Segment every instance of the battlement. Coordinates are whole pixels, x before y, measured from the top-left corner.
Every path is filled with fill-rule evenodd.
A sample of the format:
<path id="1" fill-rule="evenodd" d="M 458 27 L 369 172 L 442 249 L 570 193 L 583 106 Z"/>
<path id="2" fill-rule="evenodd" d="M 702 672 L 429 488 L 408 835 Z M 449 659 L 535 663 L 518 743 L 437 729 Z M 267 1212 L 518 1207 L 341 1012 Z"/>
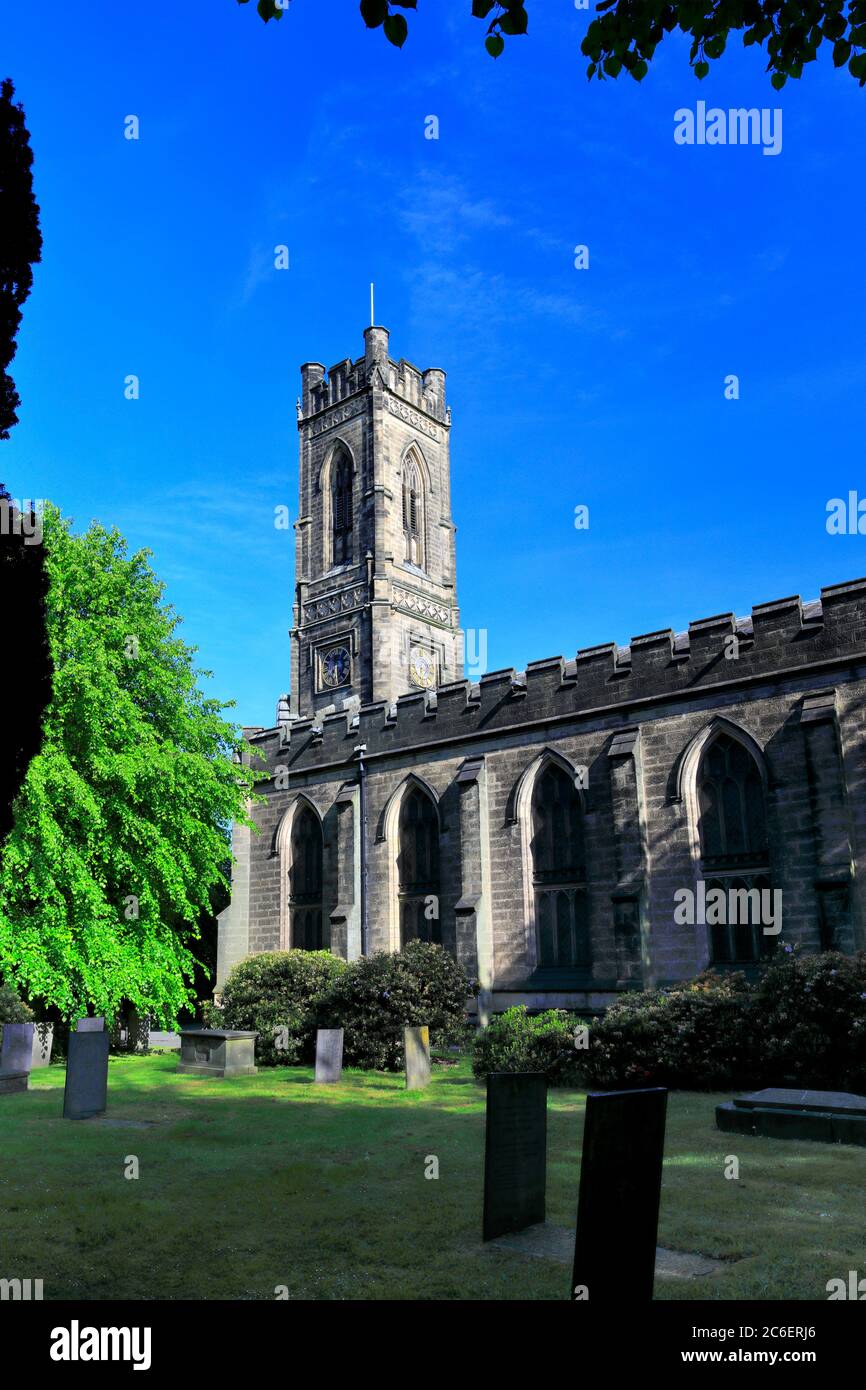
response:
<path id="1" fill-rule="evenodd" d="M 356 746 L 365 743 L 369 753 L 409 751 L 421 744 L 470 736 L 487 737 L 507 728 L 615 711 L 627 717 L 630 706 L 702 695 L 716 687 L 809 676 L 812 670 L 831 683 L 840 667 L 866 660 L 866 577 L 822 588 L 820 600 L 803 603 L 798 595 L 754 606 L 748 618 L 724 613 L 690 622 L 687 632 L 676 634 L 669 628 L 638 635 L 624 648 L 612 642 L 579 650 L 573 659 L 556 656 L 529 663 L 523 673 L 510 668 L 484 674 L 479 681 L 459 680 L 433 690 L 408 693 L 392 704 L 381 702 L 319 712 L 313 719 L 294 720 L 279 729 L 261 730 L 251 738 L 273 760 L 302 771 L 305 765 L 350 762 Z"/>
<path id="2" fill-rule="evenodd" d="M 389 355 L 389 331 L 383 327 L 373 326 L 365 330 L 365 355 L 355 360 L 347 358 L 326 369 L 322 363 L 308 362 L 301 366 L 302 392 L 300 406 L 301 419 L 305 419 L 337 404 L 362 391 L 370 382 L 377 370 L 380 382 L 409 405 L 422 410 L 444 423 L 448 417 L 445 396 L 445 372 L 437 368 L 420 369 L 405 359 L 394 360 Z"/>

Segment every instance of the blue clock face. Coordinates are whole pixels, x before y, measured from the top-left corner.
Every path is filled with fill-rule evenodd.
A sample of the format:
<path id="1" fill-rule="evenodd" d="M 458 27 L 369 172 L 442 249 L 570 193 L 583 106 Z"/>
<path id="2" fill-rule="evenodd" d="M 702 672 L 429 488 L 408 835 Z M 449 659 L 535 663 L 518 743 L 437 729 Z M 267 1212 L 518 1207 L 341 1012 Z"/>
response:
<path id="1" fill-rule="evenodd" d="M 345 647 L 336 647 L 322 657 L 322 676 L 323 684 L 331 688 L 348 684 L 350 680 L 351 666 L 349 652 Z"/>

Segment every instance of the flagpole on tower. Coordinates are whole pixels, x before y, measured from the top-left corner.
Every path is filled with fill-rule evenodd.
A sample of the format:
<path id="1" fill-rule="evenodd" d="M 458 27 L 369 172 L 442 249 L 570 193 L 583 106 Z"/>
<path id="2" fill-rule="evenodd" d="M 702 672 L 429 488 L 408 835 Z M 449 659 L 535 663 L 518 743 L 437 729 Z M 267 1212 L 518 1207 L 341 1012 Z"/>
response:
<path id="1" fill-rule="evenodd" d="M 371 327 L 375 325 L 374 304 L 374 285 L 371 281 L 370 286 L 370 323 Z"/>

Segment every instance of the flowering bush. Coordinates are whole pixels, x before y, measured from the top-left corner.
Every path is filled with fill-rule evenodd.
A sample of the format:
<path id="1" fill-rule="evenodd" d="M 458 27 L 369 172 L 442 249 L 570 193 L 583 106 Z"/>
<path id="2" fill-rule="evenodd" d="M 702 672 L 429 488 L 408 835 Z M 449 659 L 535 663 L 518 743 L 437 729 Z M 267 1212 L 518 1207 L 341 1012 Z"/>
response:
<path id="1" fill-rule="evenodd" d="M 763 1084 L 852 1090 L 858 1092 L 866 1091 L 866 953 L 860 952 L 853 957 L 830 951 L 815 955 L 801 955 L 795 948 L 781 949 L 757 985 L 755 1014 L 757 1066 Z"/>
<path id="2" fill-rule="evenodd" d="M 22 1001 L 14 988 L 0 981 L 0 1026 L 4 1023 L 21 1023 L 33 1021 L 34 1016 L 32 1010 Z"/>
<path id="3" fill-rule="evenodd" d="M 513 1007 L 493 1018 L 487 1028 L 480 1031 L 473 1042 L 472 1071 L 479 1078 L 493 1072 L 543 1072 L 551 1085 L 580 1085 L 587 1051 L 578 1047 L 579 1031 L 586 1024 L 579 1017 L 562 1010 L 551 1010 L 535 1015 L 528 1014 L 526 1006 Z"/>
<path id="4" fill-rule="evenodd" d="M 595 1089 L 658 1085 L 692 1089 L 728 1088 L 752 1083 L 754 1046 L 753 993 L 741 974 L 717 976 L 707 973 L 669 989 L 629 993 L 609 1008 L 603 1018 L 592 1026 L 590 1048 L 583 1054 L 585 1082 Z"/>
<path id="5" fill-rule="evenodd" d="M 218 1005 L 206 1001 L 200 1009 L 207 1027 L 257 1031 L 255 1054 L 258 1065 L 286 1065 L 303 1060 L 311 1060 L 314 1054 L 317 1006 L 334 981 L 346 968 L 345 962 L 326 951 L 291 950 L 261 953 L 239 962 L 229 974 Z"/>
<path id="6" fill-rule="evenodd" d="M 404 1067 L 403 1026 L 429 1025 L 431 1046 L 443 1046 L 463 1041 L 466 1025 L 466 1003 L 477 987 L 456 960 L 440 946 L 414 940 L 401 953 L 378 952 L 351 962 L 316 1008 L 320 1027 L 344 1028 L 344 1063 L 361 1068 L 397 1071 Z"/>

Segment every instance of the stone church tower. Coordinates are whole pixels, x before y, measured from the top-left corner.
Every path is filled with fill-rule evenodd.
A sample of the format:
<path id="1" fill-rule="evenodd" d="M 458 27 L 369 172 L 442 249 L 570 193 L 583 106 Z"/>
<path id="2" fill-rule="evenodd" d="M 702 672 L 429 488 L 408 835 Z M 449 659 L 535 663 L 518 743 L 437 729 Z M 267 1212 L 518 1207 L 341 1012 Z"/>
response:
<path id="1" fill-rule="evenodd" d="M 455 534 L 450 501 L 450 411 L 445 402 L 445 372 L 434 368 L 422 372 L 408 362 L 390 359 L 388 330 L 373 325 L 365 330 L 365 356 L 339 362 L 327 372 L 321 363 L 309 362 L 302 366 L 302 395 L 298 405 L 299 447 L 299 508 L 296 528 L 296 591 L 291 634 L 291 720 L 313 718 L 325 712 L 383 701 L 391 705 L 401 695 L 449 683 L 463 678 L 463 635 L 460 628 L 455 575 Z"/>

